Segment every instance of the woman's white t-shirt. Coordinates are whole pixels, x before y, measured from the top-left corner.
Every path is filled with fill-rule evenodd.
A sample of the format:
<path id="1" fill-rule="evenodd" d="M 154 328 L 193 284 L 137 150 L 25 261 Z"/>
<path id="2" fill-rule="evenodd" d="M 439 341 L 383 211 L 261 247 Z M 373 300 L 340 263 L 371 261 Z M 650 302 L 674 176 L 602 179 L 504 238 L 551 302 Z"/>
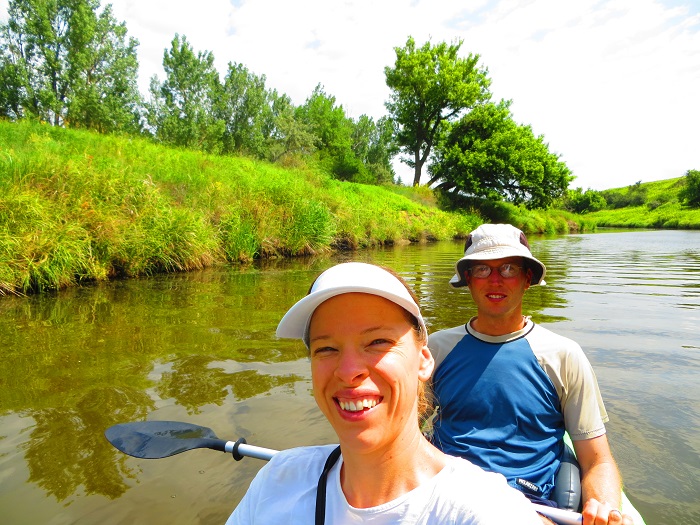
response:
<path id="1" fill-rule="evenodd" d="M 494 524 L 541 525 L 541 521 L 530 502 L 518 491 L 510 487 L 502 475 L 486 472 L 464 459 L 452 457 L 444 468 L 428 482 L 394 500 L 375 507 L 359 509 L 349 505 L 342 491 L 340 483 L 342 456 L 328 474 L 326 504 L 326 524 L 361 524 L 384 525 L 401 523 L 410 524 Z M 226 525 L 314 525 L 316 494 L 319 477 L 328 456 L 336 446 L 328 446 L 295 448 L 278 453 L 257 474 L 245 496 L 228 520 Z"/>

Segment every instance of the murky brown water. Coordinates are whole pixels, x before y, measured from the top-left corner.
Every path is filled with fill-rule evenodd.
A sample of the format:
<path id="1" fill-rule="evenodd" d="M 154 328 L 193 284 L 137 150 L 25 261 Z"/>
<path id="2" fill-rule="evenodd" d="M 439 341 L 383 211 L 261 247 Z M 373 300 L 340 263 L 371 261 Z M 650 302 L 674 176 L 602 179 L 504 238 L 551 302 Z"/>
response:
<path id="1" fill-rule="evenodd" d="M 349 256 L 328 259 L 275 262 L 244 270 L 220 269 L 112 283 L 37 297 L 0 298 L 0 521 L 9 524 L 223 524 L 262 462 L 251 458 L 238 462 L 221 453 L 201 449 L 160 460 L 138 460 L 120 454 L 104 440 L 103 430 L 114 423 L 147 419 L 186 421 L 210 427 L 223 439 L 246 438 L 250 444 L 279 448 L 333 442 L 335 437 L 311 398 L 308 363 L 301 343 L 274 339 L 275 325 L 289 306 L 304 295 L 312 279 L 323 269 Z M 609 437 L 627 485 L 627 494 L 650 524 L 700 523 L 700 232 L 615 232 L 531 240 L 534 252 L 548 265 L 548 286 L 532 288 L 526 295 L 526 311 L 549 328 L 578 340 L 594 364 L 610 416 Z M 352 258 L 391 266 L 407 278 L 421 298 L 429 327 L 438 329 L 463 323 L 473 312 L 469 296 L 446 285 L 462 243 L 440 243 L 357 253 Z"/>

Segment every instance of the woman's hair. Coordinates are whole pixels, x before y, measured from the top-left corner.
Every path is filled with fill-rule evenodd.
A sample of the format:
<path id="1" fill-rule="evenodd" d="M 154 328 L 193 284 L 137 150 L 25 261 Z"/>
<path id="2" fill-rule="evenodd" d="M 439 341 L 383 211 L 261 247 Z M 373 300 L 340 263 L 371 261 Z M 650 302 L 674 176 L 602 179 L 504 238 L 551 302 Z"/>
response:
<path id="1" fill-rule="evenodd" d="M 418 420 L 419 428 L 423 431 L 430 428 L 432 417 L 435 410 L 436 403 L 435 402 L 435 396 L 429 383 L 421 381 L 419 381 L 418 390 Z"/>
<path id="2" fill-rule="evenodd" d="M 419 427 L 422 429 L 430 419 L 433 413 L 435 405 L 434 397 L 432 390 L 426 382 L 419 381 L 417 394 L 418 398 L 418 419 Z M 428 339 L 428 335 L 423 329 L 421 325 L 415 317 L 409 312 L 404 309 L 402 309 L 408 321 L 412 326 L 416 342 L 420 344 L 427 344 Z M 381 267 L 386 271 L 395 277 L 406 289 L 416 304 L 420 307 L 419 299 L 403 278 L 390 268 Z"/>

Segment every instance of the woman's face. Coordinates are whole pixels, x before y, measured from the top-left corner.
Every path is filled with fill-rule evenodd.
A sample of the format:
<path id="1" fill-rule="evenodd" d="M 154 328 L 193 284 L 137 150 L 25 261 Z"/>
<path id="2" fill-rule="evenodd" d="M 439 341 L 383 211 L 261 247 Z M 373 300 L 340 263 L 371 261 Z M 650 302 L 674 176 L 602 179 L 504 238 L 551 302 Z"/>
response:
<path id="1" fill-rule="evenodd" d="M 418 343 L 407 312 L 393 302 L 375 295 L 360 293 L 348 293 L 331 298 L 316 308 L 310 323 L 310 350 L 314 396 L 318 405 L 337 433 L 345 454 L 352 449 L 367 452 L 401 444 L 402 440 L 412 440 L 419 431 L 417 419 L 417 394 L 419 381 L 428 381 L 433 368 L 434 361 L 425 343 Z"/>

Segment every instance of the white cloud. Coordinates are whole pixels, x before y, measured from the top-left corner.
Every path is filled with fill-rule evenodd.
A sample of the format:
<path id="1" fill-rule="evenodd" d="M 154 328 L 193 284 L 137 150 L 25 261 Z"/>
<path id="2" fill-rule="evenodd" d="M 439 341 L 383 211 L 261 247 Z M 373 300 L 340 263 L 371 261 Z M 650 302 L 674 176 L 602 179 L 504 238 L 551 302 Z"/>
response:
<path id="1" fill-rule="evenodd" d="M 512 99 L 515 118 L 541 134 L 578 177 L 572 186 L 599 189 L 680 176 L 688 169 L 700 169 L 700 101 L 700 8 L 695 0 L 580 0 L 571 3 L 554 0 L 309 0 L 146 0 L 113 0 L 116 20 L 125 21 L 130 34 L 138 39 L 142 91 L 146 91 L 151 75 L 163 76 L 162 58 L 176 32 L 185 35 L 196 51 L 212 51 L 222 77 L 229 62 L 242 63 L 253 72 L 266 75 L 268 86 L 288 95 L 300 105 L 319 82 L 355 118 L 364 113 L 377 118 L 383 114 L 388 91 L 384 81 L 384 67 L 394 65 L 394 47 L 403 45 L 410 34 L 418 43 L 463 40 L 462 53 L 478 53 L 489 71 L 495 98 Z M 7 0 L 0 0 L 0 17 L 6 17 Z M 401 169 L 405 181 L 411 179 L 408 169 Z"/>

